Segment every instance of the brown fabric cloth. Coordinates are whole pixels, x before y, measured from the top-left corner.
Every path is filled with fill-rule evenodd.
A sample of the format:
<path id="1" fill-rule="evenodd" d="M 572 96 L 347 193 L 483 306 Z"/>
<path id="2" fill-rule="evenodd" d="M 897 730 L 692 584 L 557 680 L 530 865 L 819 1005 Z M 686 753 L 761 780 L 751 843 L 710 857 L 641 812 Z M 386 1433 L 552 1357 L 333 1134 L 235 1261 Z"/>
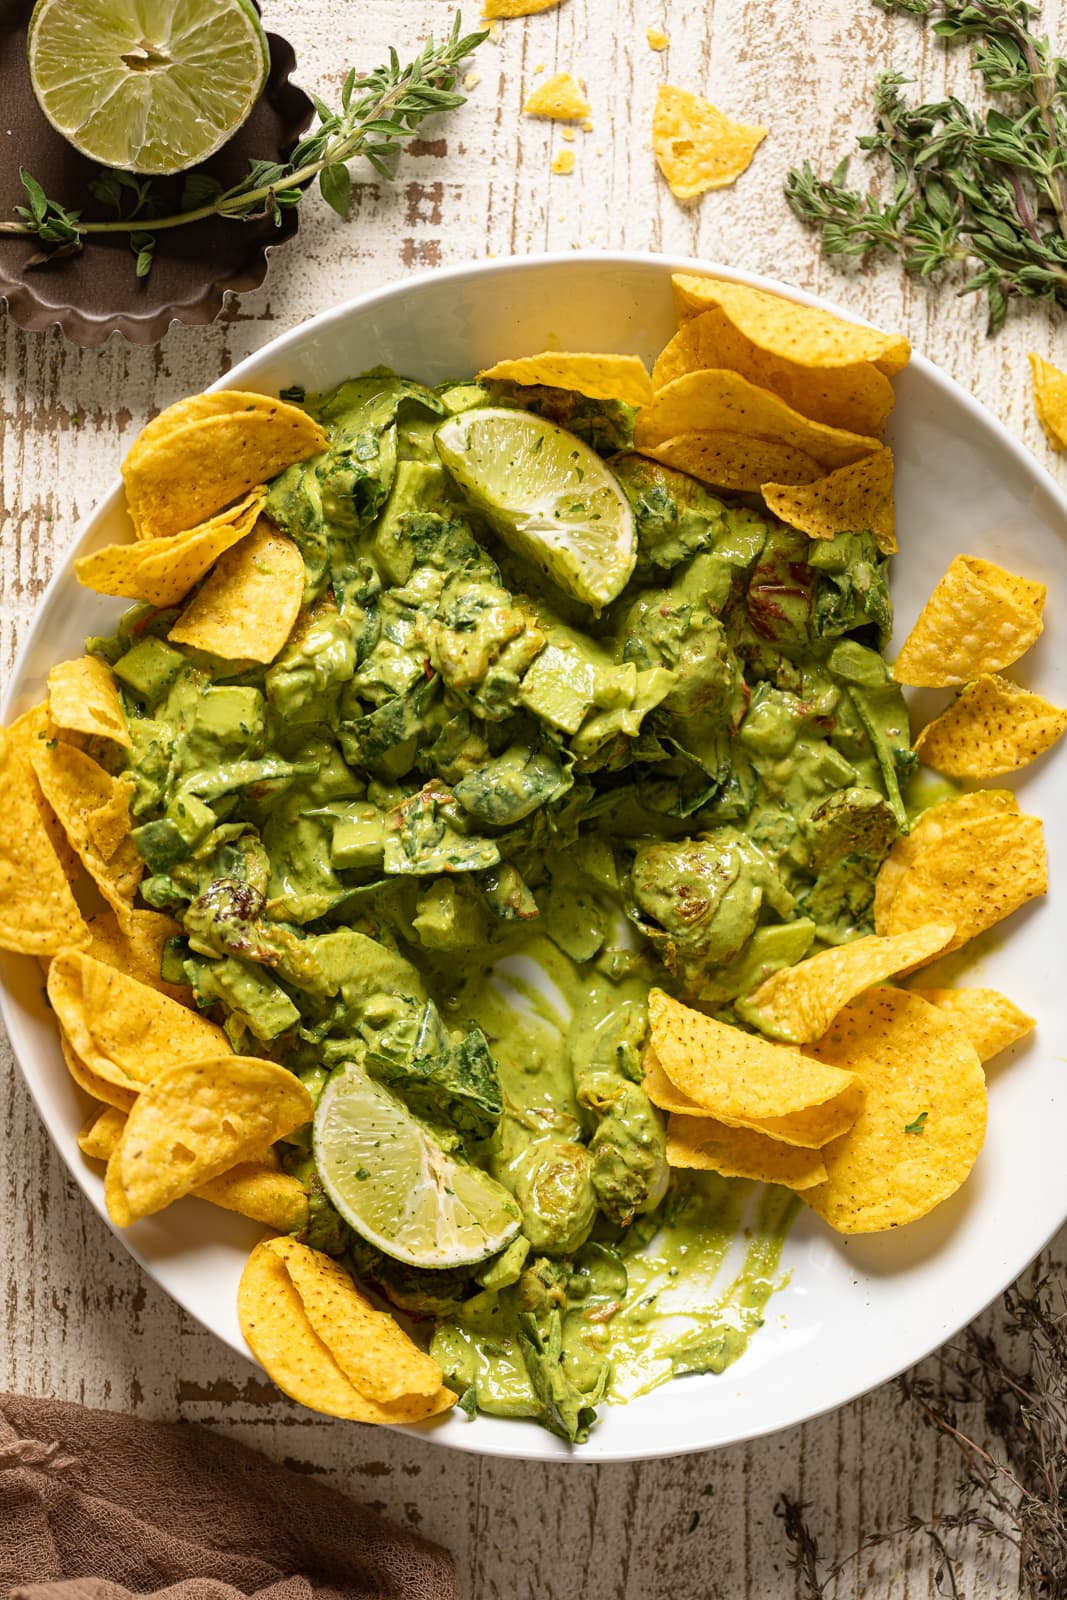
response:
<path id="1" fill-rule="evenodd" d="M 457 1600 L 452 1557 L 312 1480 L 289 1472 L 238 1444 L 189 1424 L 158 1424 L 60 1402 L 0 1395 L 0 1600 L 130 1600 L 130 1596 L 153 1596 L 155 1600 L 426 1600 Z"/>

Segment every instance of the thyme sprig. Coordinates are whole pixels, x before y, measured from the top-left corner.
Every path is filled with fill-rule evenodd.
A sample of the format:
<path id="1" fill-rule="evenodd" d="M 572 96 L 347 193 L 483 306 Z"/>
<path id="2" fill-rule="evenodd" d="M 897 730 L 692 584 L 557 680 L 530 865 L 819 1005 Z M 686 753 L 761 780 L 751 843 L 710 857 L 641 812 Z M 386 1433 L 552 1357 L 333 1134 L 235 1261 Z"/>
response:
<path id="1" fill-rule="evenodd" d="M 959 1451 L 963 1471 L 953 1509 L 929 1518 L 911 1516 L 899 1526 L 865 1536 L 855 1552 L 826 1564 L 806 1514 L 809 1508 L 783 1493 L 774 1508 L 791 1549 L 791 1560 L 806 1600 L 824 1600 L 832 1584 L 866 1552 L 878 1546 L 918 1537 L 932 1545 L 935 1592 L 959 1600 L 961 1592 L 949 1543 L 964 1529 L 1010 1546 L 1020 1575 L 1020 1593 L 1032 1600 L 1052 1600 L 1067 1593 L 1067 1302 L 1063 1290 L 1044 1278 L 1028 1293 L 1016 1286 L 1004 1298 L 1005 1319 L 997 1339 L 973 1325 L 959 1344 L 946 1348 L 937 1380 L 911 1374 L 898 1381 L 902 1394 L 923 1419 Z M 972 1437 L 962 1413 L 977 1407 L 996 1443 L 982 1443 Z M 1025 1353 L 1021 1364 L 1012 1347 Z"/>
<path id="2" fill-rule="evenodd" d="M 889 196 L 848 187 L 848 157 L 824 180 L 806 162 L 788 173 L 785 190 L 789 204 L 802 221 L 819 229 L 826 254 L 857 257 L 879 248 L 899 256 L 907 272 L 926 279 L 954 266 L 968 273 L 960 294 L 985 293 L 990 333 L 1002 327 L 1011 300 L 1022 298 L 1067 304 L 1067 62 L 1030 28 L 1039 8 L 1027 0 L 875 0 L 883 9 L 931 19 L 933 30 L 947 44 L 968 39 L 974 46 L 972 65 L 989 96 L 1002 97 L 1001 103 L 973 109 L 956 98 L 910 106 L 902 90 L 910 80 L 897 71 L 878 75 L 874 93 L 875 131 L 859 139 L 860 149 L 887 159 L 893 177 Z"/>
<path id="3" fill-rule="evenodd" d="M 348 163 L 362 156 L 383 179 L 393 179 L 403 146 L 427 117 L 462 105 L 466 97 L 454 90 L 461 65 L 488 35 L 483 31 L 463 35 L 458 13 L 449 36 L 440 44 L 429 38 L 421 52 L 405 66 L 391 49 L 388 63 L 360 78 L 353 67 L 344 80 L 337 111 L 312 94 L 319 123 L 299 141 L 286 162 L 251 160 L 245 177 L 229 188 L 202 172 L 187 174 L 176 211 L 151 180 L 106 168 L 88 185 L 94 197 L 116 211 L 114 220 L 86 221 L 80 209 L 68 209 L 48 195 L 28 171 L 19 169 L 27 203 L 14 208 L 17 221 L 0 222 L 0 238 L 36 236 L 46 248 L 32 259 L 33 264 L 78 252 L 97 236 L 125 234 L 137 258 L 136 273 L 142 278 L 150 271 L 159 233 L 217 216 L 242 221 L 270 218 L 280 227 L 284 210 L 299 203 L 315 179 L 324 199 L 343 218 L 348 214 L 353 188 Z"/>

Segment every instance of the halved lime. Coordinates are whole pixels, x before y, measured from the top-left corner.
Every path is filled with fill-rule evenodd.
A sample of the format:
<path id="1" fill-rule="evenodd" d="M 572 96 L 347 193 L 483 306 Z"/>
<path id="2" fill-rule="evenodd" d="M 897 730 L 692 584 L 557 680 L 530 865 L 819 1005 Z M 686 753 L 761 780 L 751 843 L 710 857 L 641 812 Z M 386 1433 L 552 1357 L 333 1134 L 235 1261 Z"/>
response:
<path id="1" fill-rule="evenodd" d="M 636 537 L 632 511 L 623 490 L 601 458 L 580 439 L 544 418 L 516 409 L 488 407 L 469 410 L 442 423 L 435 435 L 437 450 L 450 473 L 507 544 L 542 570 L 561 589 L 598 611 L 622 591 L 636 565 Z"/>
<path id="2" fill-rule="evenodd" d="M 365 1239 L 391 1257 L 417 1268 L 452 1268 L 480 1262 L 502 1249 L 520 1230 L 522 1213 L 509 1192 L 482 1170 L 452 1158 L 396 1097 L 353 1064 L 334 1073 L 319 1100 L 314 1122 L 314 1155 L 319 1174 L 330 1200 L 348 1223 Z"/>
<path id="3" fill-rule="evenodd" d="M 52 126 L 82 154 L 109 167 L 156 175 L 180 172 L 212 155 L 243 123 L 264 88 L 269 70 L 269 46 L 251 0 L 37 0 L 27 33 L 29 76 L 40 108 Z"/>

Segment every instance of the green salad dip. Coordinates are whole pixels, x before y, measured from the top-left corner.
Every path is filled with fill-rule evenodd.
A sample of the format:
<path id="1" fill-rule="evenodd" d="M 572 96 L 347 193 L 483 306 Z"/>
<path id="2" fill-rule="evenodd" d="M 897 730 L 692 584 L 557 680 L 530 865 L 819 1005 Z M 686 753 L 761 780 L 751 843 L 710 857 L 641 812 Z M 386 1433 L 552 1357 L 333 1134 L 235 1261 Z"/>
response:
<path id="1" fill-rule="evenodd" d="M 347 1166 L 335 1132 L 308 1129 L 279 1149 L 312 1197 L 307 1243 L 341 1257 L 412 1319 L 467 1411 L 535 1419 L 571 1441 L 586 1438 L 600 1400 L 627 1399 L 680 1372 L 721 1371 L 743 1351 L 781 1280 L 779 1253 L 797 1203 L 790 1192 L 667 1167 L 664 1120 L 641 1088 L 647 992 L 653 984 L 732 1022 L 734 1002 L 772 972 L 820 948 L 870 932 L 874 874 L 906 817 L 900 789 L 913 763 L 905 704 L 880 654 L 892 624 L 885 561 L 865 531 L 817 541 L 633 452 L 631 410 L 562 391 L 464 382 L 432 390 L 378 371 L 302 401 L 332 438 L 328 453 L 291 467 L 271 484 L 266 513 L 298 546 L 307 569 L 303 611 L 286 646 L 270 667 L 220 659 L 167 641 L 177 611 L 135 606 L 112 637 L 88 641 L 115 668 L 132 738 L 134 836 L 147 865 L 142 898 L 183 925 L 165 953 L 163 978 L 189 984 L 241 1053 L 270 1057 L 300 1076 L 317 1101 L 369 1080 L 454 1174 L 494 1222 L 491 1248 L 459 1247 L 442 1263 L 433 1239 L 388 1250 L 390 1138 Z M 602 455 L 633 510 L 638 562 L 623 592 L 597 616 L 506 547 L 442 463 L 433 436 L 447 418 L 485 404 L 545 415 Z"/>

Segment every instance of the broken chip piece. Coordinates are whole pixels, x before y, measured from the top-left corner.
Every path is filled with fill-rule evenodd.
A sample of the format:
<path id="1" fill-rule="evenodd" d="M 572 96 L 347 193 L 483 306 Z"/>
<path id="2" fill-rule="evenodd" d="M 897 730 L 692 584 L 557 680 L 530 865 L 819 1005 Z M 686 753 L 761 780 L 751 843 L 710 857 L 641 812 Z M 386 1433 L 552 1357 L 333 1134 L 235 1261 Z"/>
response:
<path id="1" fill-rule="evenodd" d="M 983 558 L 961 555 L 956 557 L 936 586 L 902 646 L 892 671 L 898 682 L 916 687 L 946 687 L 964 684 L 989 673 L 997 673 L 1023 655 L 1040 637 L 1046 588 L 1043 583 L 1021 577 Z"/>
<path id="2" fill-rule="evenodd" d="M 569 73 L 558 73 L 547 79 L 535 88 L 528 97 L 523 108 L 526 115 L 557 120 L 580 120 L 589 116 L 590 106 L 579 82 Z"/>
<path id="3" fill-rule="evenodd" d="M 1033 392 L 1036 414 L 1049 443 L 1057 451 L 1067 450 L 1067 374 L 1034 352 L 1030 352 L 1029 356 L 1032 372 Z"/>
<path id="4" fill-rule="evenodd" d="M 49 710 L 55 727 L 109 739 L 128 750 L 132 743 L 118 691 L 110 666 L 99 657 L 87 655 L 77 659 L 57 663 L 48 673 Z"/>
<path id="5" fill-rule="evenodd" d="M 40 706 L 18 718 L 8 729 L 0 729 L 0 812 L 5 822 L 0 834 L 0 948 L 29 955 L 48 956 L 65 949 L 84 948 L 89 942 L 88 928 L 72 892 L 63 861 L 46 820 L 47 805 L 42 796 L 33 770 L 32 755 L 46 741 L 48 717 Z"/>
<path id="6" fill-rule="evenodd" d="M 673 194 L 680 199 L 692 199 L 707 191 L 732 185 L 747 169 L 758 147 L 769 132 L 766 128 L 735 123 L 710 102 L 693 92 L 669 85 L 659 87 L 653 118 L 653 146 L 657 162 Z"/>
<path id="7" fill-rule="evenodd" d="M 967 1036 L 983 1064 L 1031 1032 L 1036 1025 L 1035 1019 L 1027 1015 L 1006 996 L 993 989 L 977 987 L 951 988 L 925 988 L 909 986 L 909 992 L 916 994 L 945 1011 Z"/>
<path id="8" fill-rule="evenodd" d="M 1007 774 L 1036 759 L 1053 745 L 1067 729 L 1067 711 L 1056 707 L 1040 696 L 994 674 L 984 674 L 963 688 L 954 703 L 924 728 L 915 741 L 915 752 L 926 765 L 950 777 L 979 779 Z"/>
<path id="9" fill-rule="evenodd" d="M 298 614 L 304 591 L 306 574 L 303 557 L 294 542 L 278 531 L 270 521 L 261 517 L 247 536 L 220 556 L 214 568 L 169 632 L 170 639 L 233 661 L 246 660 L 270 664 L 285 645 Z"/>

